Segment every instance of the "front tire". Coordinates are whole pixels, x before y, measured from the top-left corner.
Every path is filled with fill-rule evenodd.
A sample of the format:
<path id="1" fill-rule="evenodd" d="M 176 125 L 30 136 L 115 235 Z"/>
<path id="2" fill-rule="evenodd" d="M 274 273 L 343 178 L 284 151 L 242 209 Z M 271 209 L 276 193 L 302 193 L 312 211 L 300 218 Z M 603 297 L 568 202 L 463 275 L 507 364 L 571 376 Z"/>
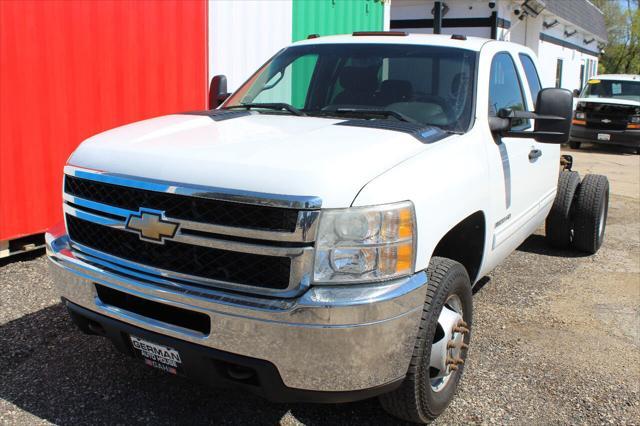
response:
<path id="1" fill-rule="evenodd" d="M 569 144 L 570 148 L 573 149 L 577 150 L 580 149 L 581 145 L 581 142 L 574 141 L 570 141 Z"/>
<path id="2" fill-rule="evenodd" d="M 449 404 L 453 397 L 462 374 L 469 344 L 472 319 L 472 301 L 471 284 L 466 270 L 460 263 L 445 258 L 433 257 L 427 270 L 428 286 L 422 314 L 421 322 L 415 344 L 414 351 L 405 380 L 399 388 L 379 398 L 382 406 L 389 414 L 404 420 L 419 423 L 425 423 L 438 417 Z"/>

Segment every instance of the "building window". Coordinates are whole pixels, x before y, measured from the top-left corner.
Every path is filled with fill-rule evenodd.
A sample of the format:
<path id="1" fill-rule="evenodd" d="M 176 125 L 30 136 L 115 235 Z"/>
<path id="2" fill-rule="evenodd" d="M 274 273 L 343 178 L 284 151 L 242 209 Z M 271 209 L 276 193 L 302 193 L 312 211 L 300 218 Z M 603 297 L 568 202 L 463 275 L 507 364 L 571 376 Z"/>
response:
<path id="1" fill-rule="evenodd" d="M 555 85 L 556 89 L 562 87 L 562 80 L 563 60 L 561 59 L 557 59 L 556 74 Z"/>

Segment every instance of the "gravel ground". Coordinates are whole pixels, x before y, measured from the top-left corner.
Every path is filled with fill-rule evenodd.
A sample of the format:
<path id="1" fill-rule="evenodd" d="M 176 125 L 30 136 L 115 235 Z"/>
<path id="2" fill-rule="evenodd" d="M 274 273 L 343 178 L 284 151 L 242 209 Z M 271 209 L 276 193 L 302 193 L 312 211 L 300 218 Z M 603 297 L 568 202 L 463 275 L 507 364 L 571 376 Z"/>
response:
<path id="1" fill-rule="evenodd" d="M 486 279 L 474 297 L 474 333 L 465 375 L 456 399 L 436 424 L 557 424 L 640 424 L 640 199 L 640 157 L 610 153 L 574 153 L 578 172 L 582 161 L 587 169 L 611 175 L 612 194 L 605 245 L 595 257 L 551 250 L 544 243 L 541 231 L 531 237 Z M 121 355 L 102 338 L 86 336 L 76 330 L 60 304 L 41 253 L 0 262 L 0 424 L 36 424 L 50 422 L 60 424 L 181 424 L 399 424 L 383 412 L 375 400 L 340 405 L 274 404 L 241 392 L 208 388 L 152 370 Z"/>

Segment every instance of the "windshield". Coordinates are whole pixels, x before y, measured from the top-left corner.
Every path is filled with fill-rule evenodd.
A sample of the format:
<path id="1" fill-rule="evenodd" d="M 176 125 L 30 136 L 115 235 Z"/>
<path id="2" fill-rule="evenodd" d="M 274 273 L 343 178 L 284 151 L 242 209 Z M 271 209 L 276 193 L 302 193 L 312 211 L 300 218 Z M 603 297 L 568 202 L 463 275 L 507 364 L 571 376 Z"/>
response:
<path id="1" fill-rule="evenodd" d="M 476 58 L 477 53 L 468 50 L 434 46 L 371 44 L 317 44 L 291 47 L 283 50 L 267 63 L 224 103 L 223 108 L 239 106 L 245 104 L 286 104 L 310 116 L 348 116 L 350 110 L 355 118 L 402 119 L 440 127 L 446 130 L 462 132 L 469 128 L 472 116 Z M 373 114 L 369 117 L 364 109 L 386 111 L 387 114 Z M 283 111 L 270 113 L 288 113 Z"/>
<path id="2" fill-rule="evenodd" d="M 640 81 L 607 80 L 596 80 L 589 80 L 581 96 L 585 98 L 615 98 L 640 102 Z"/>

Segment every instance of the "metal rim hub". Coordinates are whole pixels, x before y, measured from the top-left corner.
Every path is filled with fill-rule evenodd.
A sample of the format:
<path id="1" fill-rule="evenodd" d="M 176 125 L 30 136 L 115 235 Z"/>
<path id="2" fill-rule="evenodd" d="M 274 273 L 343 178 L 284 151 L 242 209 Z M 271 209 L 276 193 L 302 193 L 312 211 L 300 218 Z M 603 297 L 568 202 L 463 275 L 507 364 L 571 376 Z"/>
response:
<path id="1" fill-rule="evenodd" d="M 446 300 L 439 317 L 432 345 L 429 367 L 430 377 L 430 384 L 433 391 L 438 392 L 445 388 L 450 379 L 453 375 L 464 362 L 462 355 L 462 351 L 467 349 L 468 345 L 464 343 L 465 335 L 469 332 L 468 327 L 463 318 L 463 307 L 460 298 L 456 295 L 452 294 Z"/>

